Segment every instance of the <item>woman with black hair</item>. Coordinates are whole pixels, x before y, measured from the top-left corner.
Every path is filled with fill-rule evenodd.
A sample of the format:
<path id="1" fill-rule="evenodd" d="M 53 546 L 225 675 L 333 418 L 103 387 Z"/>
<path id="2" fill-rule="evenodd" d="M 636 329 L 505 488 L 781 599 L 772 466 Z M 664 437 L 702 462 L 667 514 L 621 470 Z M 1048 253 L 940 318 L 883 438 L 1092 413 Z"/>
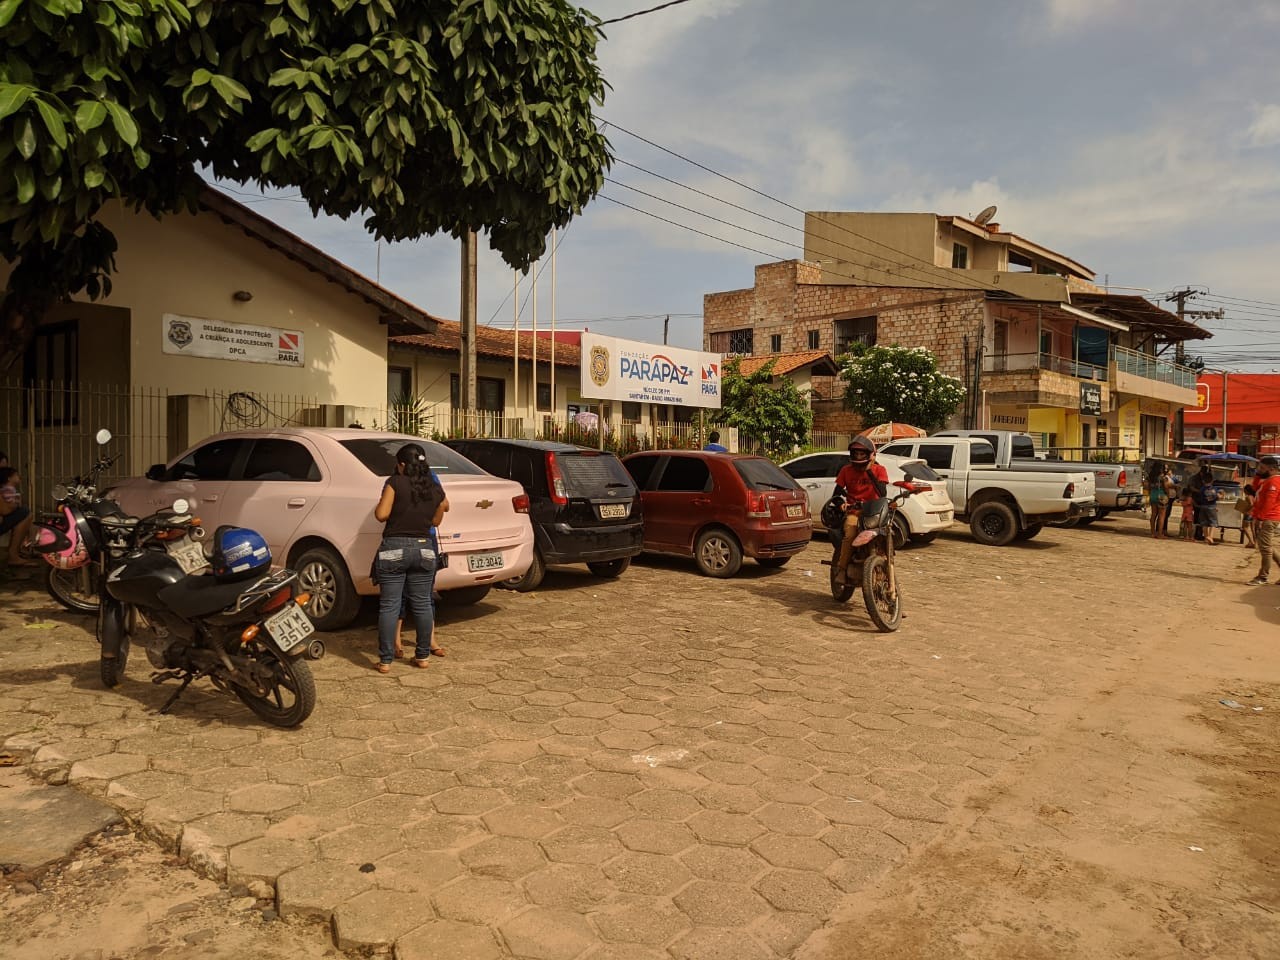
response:
<path id="1" fill-rule="evenodd" d="M 388 478 L 374 512 L 377 519 L 385 524 L 383 537 L 374 563 L 380 590 L 379 613 L 379 673 L 389 673 L 395 658 L 396 630 L 405 597 L 413 615 L 417 633 L 414 666 L 425 669 L 429 664 L 433 619 L 432 593 L 437 563 L 435 542 L 431 535 L 432 528 L 439 525 L 450 505 L 438 480 L 430 469 L 425 451 L 420 444 L 408 443 L 397 452 L 395 473 Z"/>

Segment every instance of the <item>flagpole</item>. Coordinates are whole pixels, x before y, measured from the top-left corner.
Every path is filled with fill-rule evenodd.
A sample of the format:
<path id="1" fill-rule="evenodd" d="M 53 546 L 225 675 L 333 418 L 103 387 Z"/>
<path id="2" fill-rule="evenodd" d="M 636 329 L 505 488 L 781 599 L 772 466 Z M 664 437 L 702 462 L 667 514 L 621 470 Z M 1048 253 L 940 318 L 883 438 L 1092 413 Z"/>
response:
<path id="1" fill-rule="evenodd" d="M 534 386 L 532 391 L 531 402 L 533 419 L 536 419 L 537 407 L 537 392 L 536 388 L 537 380 L 537 314 L 538 304 L 537 291 L 538 263 L 534 263 L 531 294 L 532 302 L 532 341 L 531 362 L 532 368 L 531 381 Z"/>
<path id="2" fill-rule="evenodd" d="M 556 371 L 555 360 L 556 352 L 557 292 L 556 256 L 557 240 L 557 230 L 553 227 L 552 236 L 551 273 L 551 334 L 550 373 L 550 410 L 554 424 L 555 413 L 558 407 L 556 396 Z"/>
<path id="3" fill-rule="evenodd" d="M 519 272 L 513 268 L 513 353 L 514 357 L 513 390 L 513 409 L 520 410 L 519 389 L 519 321 L 520 317 L 519 302 Z"/>

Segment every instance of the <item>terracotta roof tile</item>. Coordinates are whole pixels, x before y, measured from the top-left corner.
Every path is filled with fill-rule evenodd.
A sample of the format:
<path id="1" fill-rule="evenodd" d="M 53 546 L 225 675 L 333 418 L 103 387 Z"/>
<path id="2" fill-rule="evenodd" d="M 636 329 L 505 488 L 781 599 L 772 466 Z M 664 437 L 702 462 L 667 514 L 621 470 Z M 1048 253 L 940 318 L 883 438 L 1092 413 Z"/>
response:
<path id="1" fill-rule="evenodd" d="M 755 373 L 772 360 L 776 361 L 773 371 L 774 375 L 784 375 L 809 366 L 821 366 L 828 369 L 813 371 L 822 375 L 836 375 L 838 368 L 830 354 L 824 351 L 806 351 L 804 352 L 773 354 L 740 358 L 739 372 L 745 376 Z"/>
<path id="2" fill-rule="evenodd" d="M 461 348 L 461 324 L 455 321 L 439 320 L 436 332 L 432 334 L 413 334 L 390 337 L 390 343 L 400 347 L 457 355 Z M 511 359 L 514 355 L 514 334 L 513 330 L 477 325 L 476 350 L 478 356 Z M 580 347 L 576 344 L 557 342 L 555 356 L 557 366 L 576 367 L 580 365 Z M 520 359 L 529 360 L 532 356 L 534 337 L 527 329 L 519 335 Z M 537 337 L 537 360 L 551 362 L 551 339 Z"/>

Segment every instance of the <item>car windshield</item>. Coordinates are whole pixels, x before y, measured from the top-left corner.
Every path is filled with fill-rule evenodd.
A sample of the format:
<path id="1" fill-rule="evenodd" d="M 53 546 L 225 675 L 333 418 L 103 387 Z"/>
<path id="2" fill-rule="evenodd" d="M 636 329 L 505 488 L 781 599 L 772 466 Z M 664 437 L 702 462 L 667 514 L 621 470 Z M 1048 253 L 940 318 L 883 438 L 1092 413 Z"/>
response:
<path id="1" fill-rule="evenodd" d="M 406 443 L 419 443 L 426 452 L 431 469 L 439 476 L 452 475 L 483 475 L 484 471 L 469 460 L 441 444 L 431 441 L 408 438 L 385 438 L 355 438 L 341 441 L 341 445 L 354 455 L 372 473 L 381 477 L 387 477 L 394 473 L 397 453 Z"/>
<path id="2" fill-rule="evenodd" d="M 762 458 L 734 459 L 734 466 L 749 488 L 753 490 L 780 489 L 787 490 L 800 488 L 793 478 L 771 461 Z"/>
<path id="3" fill-rule="evenodd" d="M 625 490 L 634 495 L 635 486 L 630 475 L 615 456 L 609 453 L 584 452 L 580 453 L 567 453 L 557 452 L 557 463 L 570 490 L 584 496 L 598 496 L 606 494 L 610 489 Z"/>

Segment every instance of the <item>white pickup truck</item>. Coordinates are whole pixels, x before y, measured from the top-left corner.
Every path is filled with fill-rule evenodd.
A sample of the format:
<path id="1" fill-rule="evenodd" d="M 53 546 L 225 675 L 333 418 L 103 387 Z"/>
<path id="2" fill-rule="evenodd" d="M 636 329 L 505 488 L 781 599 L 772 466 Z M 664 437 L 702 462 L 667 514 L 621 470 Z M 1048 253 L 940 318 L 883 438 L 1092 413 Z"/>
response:
<path id="1" fill-rule="evenodd" d="M 952 438 L 930 437 L 896 441 L 881 447 L 877 456 L 921 458 L 945 480 L 958 518 L 967 520 L 975 539 L 987 545 L 1004 546 L 1016 540 L 1028 540 L 1036 536 L 1046 523 L 1079 517 L 1092 508 L 1095 495 L 1095 481 L 1092 473 L 1083 470 L 1078 473 L 1047 473 L 997 467 L 995 449 L 988 441 L 972 438 Z"/>

